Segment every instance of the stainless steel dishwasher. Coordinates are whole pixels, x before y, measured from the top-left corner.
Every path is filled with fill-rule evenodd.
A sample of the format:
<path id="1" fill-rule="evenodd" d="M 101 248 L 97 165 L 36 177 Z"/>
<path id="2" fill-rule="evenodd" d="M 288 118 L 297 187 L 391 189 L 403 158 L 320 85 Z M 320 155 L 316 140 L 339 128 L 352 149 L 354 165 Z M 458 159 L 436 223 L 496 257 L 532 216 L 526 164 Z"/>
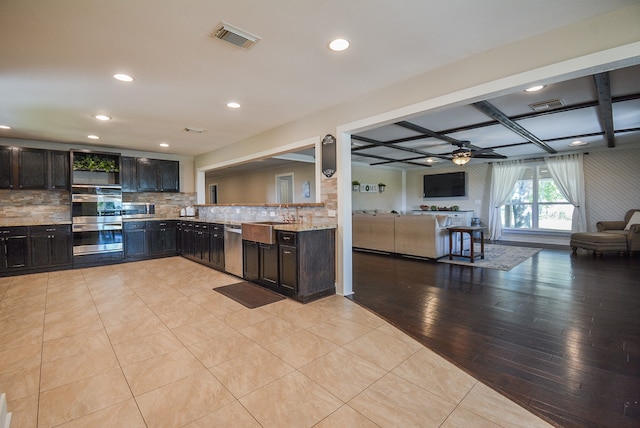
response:
<path id="1" fill-rule="evenodd" d="M 242 229 L 241 225 L 225 225 L 224 236 L 225 271 L 243 278 L 243 261 L 242 238 Z"/>

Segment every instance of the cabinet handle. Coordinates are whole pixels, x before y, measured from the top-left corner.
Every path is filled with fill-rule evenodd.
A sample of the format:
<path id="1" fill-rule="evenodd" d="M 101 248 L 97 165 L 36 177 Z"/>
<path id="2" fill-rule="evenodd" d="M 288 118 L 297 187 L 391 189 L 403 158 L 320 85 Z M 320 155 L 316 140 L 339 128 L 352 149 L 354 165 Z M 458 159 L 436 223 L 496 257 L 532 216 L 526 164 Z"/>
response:
<path id="1" fill-rule="evenodd" d="M 283 236 L 283 240 L 286 241 L 290 241 L 291 239 L 291 237 L 289 236 L 285 236 L 287 235 Z"/>
<path id="2" fill-rule="evenodd" d="M 44 230 L 47 232 L 54 232 L 57 230 L 54 228 L 48 228 Z"/>
<path id="3" fill-rule="evenodd" d="M 284 250 L 283 253 L 287 255 L 292 254 L 291 251 L 287 250 Z"/>

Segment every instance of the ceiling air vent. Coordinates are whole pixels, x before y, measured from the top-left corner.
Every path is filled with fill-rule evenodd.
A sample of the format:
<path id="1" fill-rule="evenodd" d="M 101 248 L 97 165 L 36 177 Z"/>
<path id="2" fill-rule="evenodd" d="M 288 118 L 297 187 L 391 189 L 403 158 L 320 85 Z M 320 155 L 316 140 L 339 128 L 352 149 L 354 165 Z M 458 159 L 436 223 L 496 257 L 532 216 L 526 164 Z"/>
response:
<path id="1" fill-rule="evenodd" d="M 225 41 L 243 49 L 247 50 L 254 46 L 261 38 L 224 22 L 221 22 L 212 35 L 212 37 Z"/>
<path id="2" fill-rule="evenodd" d="M 533 110 L 537 112 L 542 112 L 561 107 L 565 105 L 565 101 L 560 99 L 553 99 L 548 101 L 538 102 L 540 103 L 529 104 L 529 107 Z"/>
<path id="3" fill-rule="evenodd" d="M 189 127 L 185 127 L 184 130 L 184 131 L 192 133 L 204 133 L 206 130 L 202 128 Z"/>

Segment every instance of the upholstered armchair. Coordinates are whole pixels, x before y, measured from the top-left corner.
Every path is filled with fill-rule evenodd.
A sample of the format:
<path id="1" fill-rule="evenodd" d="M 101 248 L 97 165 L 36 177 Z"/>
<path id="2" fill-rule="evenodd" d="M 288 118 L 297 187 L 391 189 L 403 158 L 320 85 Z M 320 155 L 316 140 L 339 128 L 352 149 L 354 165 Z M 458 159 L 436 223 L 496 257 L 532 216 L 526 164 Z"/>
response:
<path id="1" fill-rule="evenodd" d="M 640 252 L 640 209 L 633 209 L 626 213 L 624 221 L 601 221 L 597 223 L 598 232 L 620 234 L 626 236 L 627 242 L 627 250 L 631 253 L 636 252 Z"/>

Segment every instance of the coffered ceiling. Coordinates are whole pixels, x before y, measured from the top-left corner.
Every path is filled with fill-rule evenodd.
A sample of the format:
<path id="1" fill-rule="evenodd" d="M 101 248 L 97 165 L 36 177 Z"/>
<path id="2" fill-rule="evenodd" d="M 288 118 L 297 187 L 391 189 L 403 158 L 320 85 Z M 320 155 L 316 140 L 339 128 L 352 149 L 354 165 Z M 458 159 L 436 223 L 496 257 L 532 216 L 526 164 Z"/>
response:
<path id="1" fill-rule="evenodd" d="M 11 128 L 0 130 L 0 137 L 71 143 L 194 156 L 224 147 L 286 123 L 480 53 L 638 3 L 638 0 L 484 0 L 394 0 L 325 0 L 316 2 L 295 0 L 108 0 L 1 0 L 0 5 L 0 124 Z M 406 121 L 482 148 L 492 147 L 494 153 L 512 156 L 533 145 L 497 147 L 524 142 L 523 138 L 506 138 L 514 133 L 497 126 L 468 127 L 490 119 L 473 107 L 464 106 Z M 597 132 L 598 114 L 590 107 L 590 126 L 561 130 L 559 125 L 581 121 L 582 111 L 569 111 L 553 119 L 554 126 L 541 125 L 543 117 L 522 119 L 517 122 L 542 139 Z M 211 36 L 223 21 L 257 37 L 257 43 L 247 51 Z M 508 116 L 524 114 L 532 97 L 520 93 L 488 101 Z M 392 125 L 360 135 L 381 142 L 415 136 L 416 130 Z M 411 142 L 417 149 L 435 155 L 446 155 L 456 147 L 429 138 Z M 573 92 L 589 94 L 584 100 L 573 99 L 551 87 L 535 95 L 538 101 L 563 96 L 569 105 L 593 99 L 593 88 Z M 619 109 L 630 110 L 636 101 L 613 104 L 615 129 L 632 126 Z M 335 37 L 346 37 L 352 44 L 345 52 L 333 53 L 326 46 Z M 637 92 L 637 88 L 618 89 L 619 77 L 612 73 L 612 95 Z M 134 81 L 126 84 L 111 78 L 116 73 L 132 74 Z M 381 151 L 381 156 L 404 157 L 406 153 Z M 625 134 L 615 134 L 615 144 L 624 144 Z M 112 119 L 101 123 L 93 116 L 105 114 Z M 231 100 L 241 104 L 239 110 L 226 107 Z M 567 142 L 555 141 L 549 144 L 557 150 Z M 588 79 L 575 85 L 589 85 Z"/>
<path id="2" fill-rule="evenodd" d="M 453 152 L 461 148 L 460 156 L 470 156 L 472 162 L 528 157 L 540 157 L 569 152 L 594 150 L 617 147 L 640 146 L 640 67 L 638 65 L 550 84 L 535 92 L 521 91 L 406 119 L 352 136 L 352 161 L 403 168 L 431 166 L 442 162 L 451 163 Z"/>

